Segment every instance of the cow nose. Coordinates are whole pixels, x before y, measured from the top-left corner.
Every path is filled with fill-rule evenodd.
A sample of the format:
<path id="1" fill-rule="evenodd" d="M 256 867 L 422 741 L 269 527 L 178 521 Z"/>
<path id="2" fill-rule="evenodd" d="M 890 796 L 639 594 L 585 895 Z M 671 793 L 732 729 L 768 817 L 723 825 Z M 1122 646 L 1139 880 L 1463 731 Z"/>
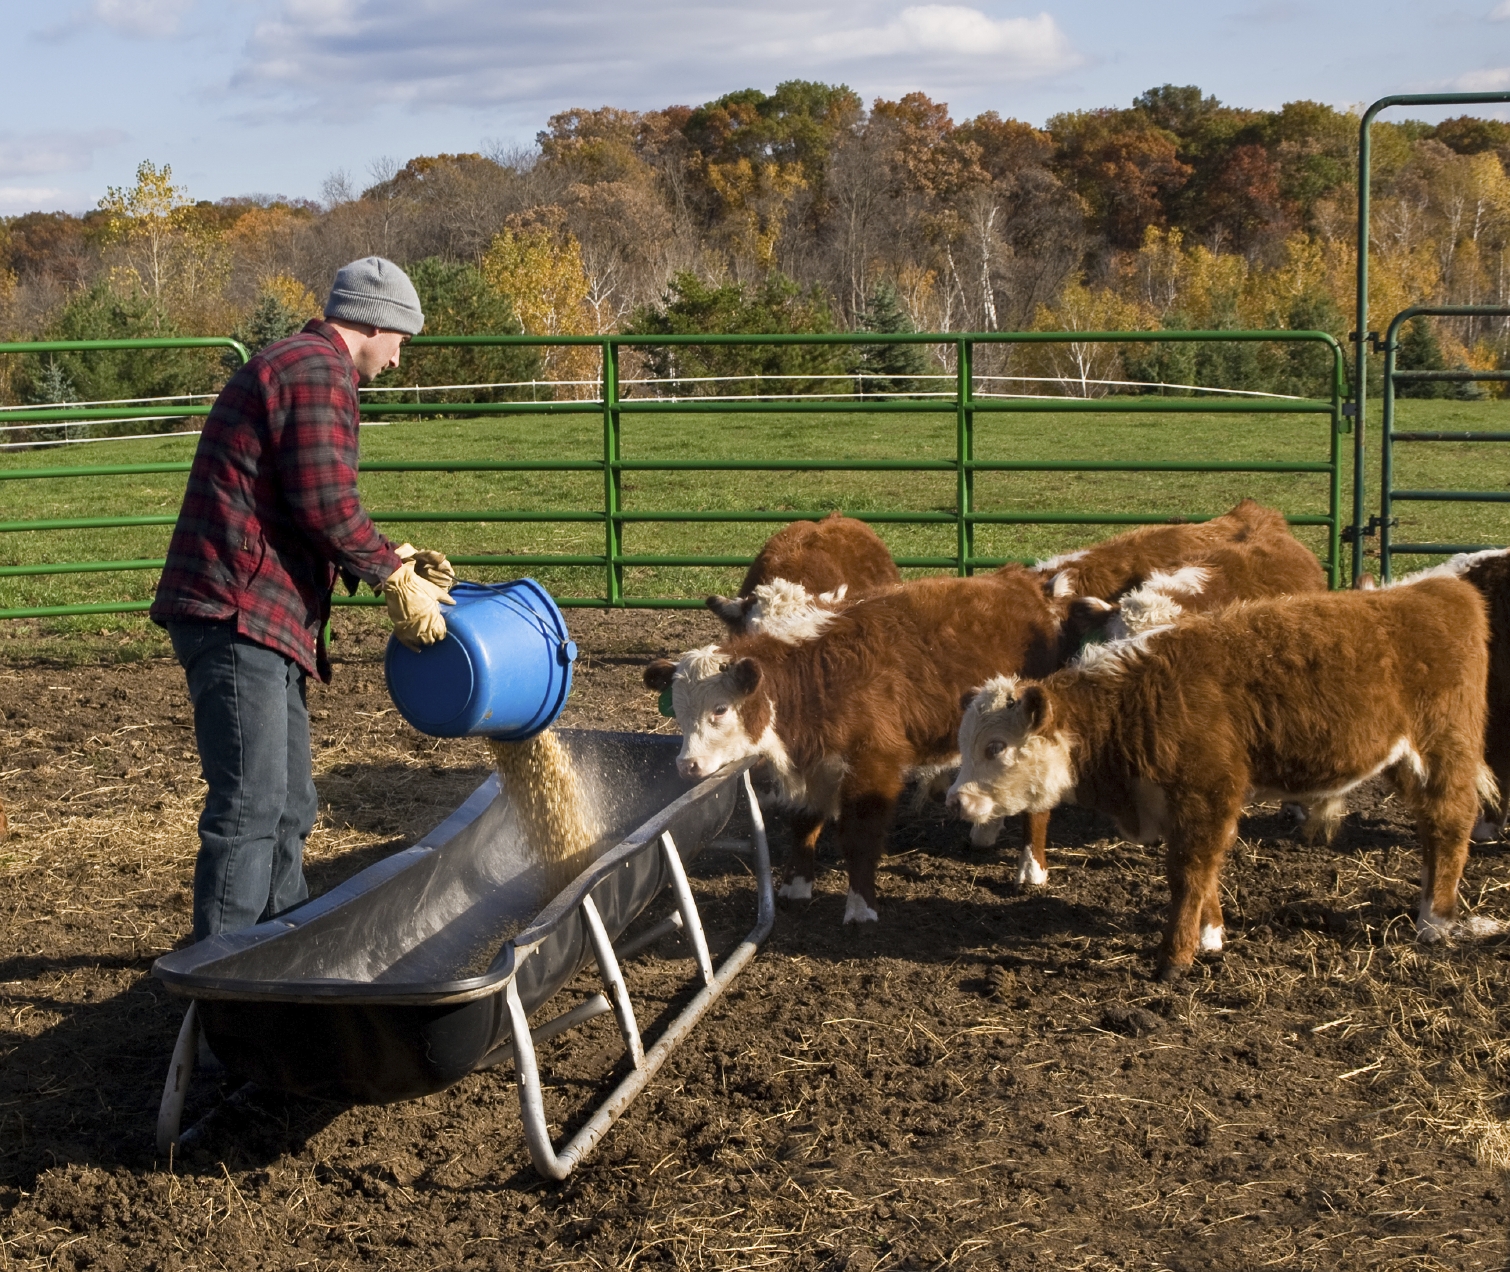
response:
<path id="1" fill-rule="evenodd" d="M 695 778 L 701 776 L 701 767 L 698 761 L 694 759 L 684 759 L 678 758 L 677 765 L 680 775 L 685 778 Z"/>
<path id="2" fill-rule="evenodd" d="M 957 812 L 960 807 L 960 796 L 957 789 L 951 788 L 947 793 L 945 799 L 945 807 L 950 811 Z"/>

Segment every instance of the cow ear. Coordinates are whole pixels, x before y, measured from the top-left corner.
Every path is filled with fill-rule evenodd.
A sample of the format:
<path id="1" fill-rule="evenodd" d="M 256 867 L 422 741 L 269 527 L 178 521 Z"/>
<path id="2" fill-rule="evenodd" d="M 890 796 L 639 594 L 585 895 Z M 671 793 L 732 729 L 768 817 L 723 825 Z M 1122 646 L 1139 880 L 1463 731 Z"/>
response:
<path id="1" fill-rule="evenodd" d="M 1046 727 L 1051 718 L 1051 707 L 1041 685 L 1033 684 L 1025 687 L 1018 694 L 1016 703 L 1030 732 L 1037 732 Z"/>
<path id="2" fill-rule="evenodd" d="M 727 625 L 735 629 L 742 624 L 746 614 L 746 607 L 740 598 L 731 598 L 715 595 L 709 595 L 705 602 L 707 608 Z"/>
<path id="3" fill-rule="evenodd" d="M 643 682 L 646 688 L 662 693 L 671 686 L 677 665 L 669 659 L 657 659 L 647 665 L 643 674 Z"/>
<path id="4" fill-rule="evenodd" d="M 729 666 L 727 673 L 731 687 L 741 696 L 747 696 L 755 691 L 762 679 L 762 672 L 759 664 L 754 658 L 746 657 L 740 659 Z"/>
<path id="5" fill-rule="evenodd" d="M 1078 648 L 1084 644 L 1105 639 L 1105 628 L 1110 619 L 1120 612 L 1120 606 L 1094 597 L 1076 597 L 1070 601 L 1064 622 L 1064 633 L 1071 647 Z"/>
<path id="6" fill-rule="evenodd" d="M 961 697 L 959 703 L 962 712 L 967 711 L 979 693 L 979 689 L 972 689 L 966 691 Z"/>

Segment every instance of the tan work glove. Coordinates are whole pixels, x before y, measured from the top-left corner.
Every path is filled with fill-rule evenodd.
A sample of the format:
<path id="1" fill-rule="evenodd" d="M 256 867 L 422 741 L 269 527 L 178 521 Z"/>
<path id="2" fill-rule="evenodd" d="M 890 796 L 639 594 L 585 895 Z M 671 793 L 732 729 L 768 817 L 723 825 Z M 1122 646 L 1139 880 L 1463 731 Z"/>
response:
<path id="1" fill-rule="evenodd" d="M 402 562 L 413 562 L 416 574 L 425 580 L 449 590 L 456 581 L 455 570 L 444 554 L 434 550 L 418 550 L 406 542 L 394 549 Z"/>
<path id="2" fill-rule="evenodd" d="M 442 604 L 455 605 L 446 588 L 418 576 L 413 561 L 407 561 L 384 582 L 382 589 L 396 638 L 406 646 L 417 651 L 444 638 L 446 634 L 446 625 L 440 608 Z"/>

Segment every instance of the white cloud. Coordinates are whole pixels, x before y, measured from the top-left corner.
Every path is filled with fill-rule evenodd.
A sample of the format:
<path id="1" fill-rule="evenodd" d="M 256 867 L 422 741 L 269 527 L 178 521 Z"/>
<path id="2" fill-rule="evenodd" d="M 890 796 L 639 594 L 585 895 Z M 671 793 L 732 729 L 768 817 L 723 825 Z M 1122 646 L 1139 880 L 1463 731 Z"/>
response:
<path id="1" fill-rule="evenodd" d="M 118 144 L 127 139 L 127 134 L 119 129 L 106 128 L 85 132 L 60 131 L 26 134 L 0 132 L 0 179 L 7 179 L 86 170 L 92 164 L 95 151 Z"/>
<path id="2" fill-rule="evenodd" d="M 58 187 L 34 187 L 0 186 L 0 208 L 27 211 L 42 207 L 49 204 L 55 204 L 68 193 Z"/>
<path id="3" fill-rule="evenodd" d="M 1502 0 L 1491 12 L 1488 17 L 1492 21 L 1497 21 L 1510 20 L 1510 0 Z"/>
<path id="4" fill-rule="evenodd" d="M 1510 67 L 1502 67 L 1468 72 L 1459 76 L 1451 82 L 1455 90 L 1463 92 L 1489 92 L 1510 90 Z"/>
<path id="5" fill-rule="evenodd" d="M 329 115 L 357 115 L 379 103 L 466 109 L 512 107 L 529 114 L 607 102 L 639 107 L 705 100 L 734 86 L 771 86 L 790 77 L 844 81 L 863 93 L 1042 81 L 1084 63 L 1052 15 L 997 17 L 974 5 L 935 3 L 906 5 L 896 0 L 776 0 L 756 6 L 714 6 L 692 0 L 578 0 L 570 5 L 504 0 L 283 0 L 275 14 L 255 28 L 231 87 L 314 107 Z"/>
<path id="6" fill-rule="evenodd" d="M 183 19 L 194 6 L 195 0 L 93 0 L 92 13 L 98 20 L 118 33 L 147 38 L 160 38 L 176 34 Z"/>

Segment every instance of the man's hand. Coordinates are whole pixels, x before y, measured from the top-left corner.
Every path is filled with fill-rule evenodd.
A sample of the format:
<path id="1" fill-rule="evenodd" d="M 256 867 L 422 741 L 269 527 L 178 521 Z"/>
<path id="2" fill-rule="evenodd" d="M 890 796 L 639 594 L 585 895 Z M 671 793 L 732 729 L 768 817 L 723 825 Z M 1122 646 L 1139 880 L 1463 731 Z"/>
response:
<path id="1" fill-rule="evenodd" d="M 415 651 L 445 638 L 446 626 L 440 607 L 455 603 L 444 586 L 431 582 L 417 574 L 414 561 L 406 561 L 383 583 L 382 590 L 396 639 Z"/>
<path id="2" fill-rule="evenodd" d="M 456 581 L 455 570 L 444 554 L 435 550 L 418 550 L 406 542 L 394 549 L 402 562 L 413 562 L 416 573 L 420 578 L 449 590 Z"/>

